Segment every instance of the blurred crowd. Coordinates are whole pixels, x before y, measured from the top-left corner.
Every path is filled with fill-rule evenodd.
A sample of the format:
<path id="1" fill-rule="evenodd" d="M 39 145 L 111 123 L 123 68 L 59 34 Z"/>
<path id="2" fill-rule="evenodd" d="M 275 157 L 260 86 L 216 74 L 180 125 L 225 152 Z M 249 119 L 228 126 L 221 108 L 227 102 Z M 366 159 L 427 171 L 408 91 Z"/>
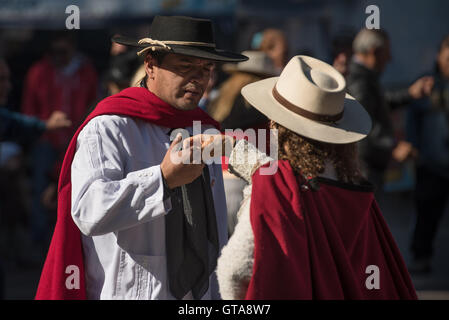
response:
<path id="1" fill-rule="evenodd" d="M 131 86 L 139 86 L 146 73 L 135 51 L 116 43 L 111 44 L 108 69 L 99 75 L 89 57 L 77 50 L 77 40 L 71 32 L 55 32 L 45 54 L 30 67 L 24 79 L 21 106 L 10 106 L 8 100 L 13 78 L 6 59 L 0 58 L 0 269 L 6 264 L 21 266 L 42 266 L 56 220 L 57 187 L 59 170 L 68 144 L 79 125 L 100 100 Z M 435 67 L 417 79 L 411 79 L 408 87 L 391 91 L 382 88 L 381 77 L 391 58 L 391 45 L 395 44 L 386 31 L 363 29 L 356 34 L 343 34 L 332 39 L 331 63 L 346 79 L 348 92 L 366 108 L 374 121 L 370 136 L 358 145 L 362 166 L 361 171 L 377 188 L 377 194 L 382 192 L 385 182 L 386 171 L 391 164 L 413 163 L 415 174 L 415 199 L 416 217 L 410 244 L 413 260 L 409 267 L 409 271 L 419 273 L 430 272 L 435 236 L 449 197 L 449 35 L 441 40 L 435 62 Z M 200 102 L 200 107 L 205 110 L 226 129 L 267 128 L 267 118 L 244 100 L 240 93 L 241 88 L 250 83 L 269 77 L 278 76 L 291 57 L 300 53 L 290 52 L 287 39 L 282 30 L 267 29 L 255 34 L 244 53 L 250 60 L 236 64 L 217 64 L 210 78 L 208 89 Z M 228 173 L 224 164 L 223 173 L 228 211 L 228 230 L 230 236 L 236 223 L 236 215 L 243 197 L 244 181 Z M 403 108 L 406 119 L 402 137 L 396 134 L 391 111 Z"/>

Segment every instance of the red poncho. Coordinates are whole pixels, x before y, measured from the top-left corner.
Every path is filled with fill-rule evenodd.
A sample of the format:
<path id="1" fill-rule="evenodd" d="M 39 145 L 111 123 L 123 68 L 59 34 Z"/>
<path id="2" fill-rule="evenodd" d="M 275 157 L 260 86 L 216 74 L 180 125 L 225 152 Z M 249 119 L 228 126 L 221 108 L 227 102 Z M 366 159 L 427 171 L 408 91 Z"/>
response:
<path id="1" fill-rule="evenodd" d="M 71 165 L 76 149 L 76 143 L 78 135 L 84 126 L 93 118 L 100 115 L 120 115 L 139 118 L 154 124 L 171 128 L 183 128 L 191 126 L 193 121 L 201 121 L 202 125 L 206 124 L 215 126 L 218 130 L 220 125 L 199 108 L 188 111 L 182 111 L 172 107 L 144 88 L 128 88 L 117 94 L 102 100 L 79 128 L 72 139 L 65 156 L 59 179 L 57 221 L 49 250 L 42 273 L 35 299 L 86 299 L 83 255 L 82 250 L 81 233 L 71 217 Z M 65 282 L 74 269 L 65 270 L 69 266 L 75 266 L 79 268 L 80 284 L 80 289 L 68 289 Z"/>
<path id="2" fill-rule="evenodd" d="M 402 257 L 375 201 L 373 193 L 360 187 L 319 178 L 309 181 L 295 175 L 288 161 L 278 161 L 279 169 L 275 175 L 260 175 L 260 168 L 252 177 L 253 182 L 251 199 L 250 214 L 255 241 L 253 273 L 245 299 L 418 299 Z M 378 280 L 378 290 L 376 286 L 376 276 Z"/>

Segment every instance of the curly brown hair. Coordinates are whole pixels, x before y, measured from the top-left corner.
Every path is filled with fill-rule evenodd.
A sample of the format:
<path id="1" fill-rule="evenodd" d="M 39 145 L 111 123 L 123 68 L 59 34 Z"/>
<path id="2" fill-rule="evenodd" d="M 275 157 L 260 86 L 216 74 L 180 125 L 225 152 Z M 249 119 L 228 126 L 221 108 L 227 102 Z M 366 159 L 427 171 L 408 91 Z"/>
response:
<path id="1" fill-rule="evenodd" d="M 278 130 L 278 143 L 279 141 L 278 155 L 280 160 L 288 160 L 296 174 L 300 174 L 308 178 L 314 178 L 323 173 L 324 173 L 326 161 L 330 161 L 335 169 L 338 180 L 347 183 L 359 184 L 365 181 L 360 171 L 356 143 L 346 144 L 333 144 L 316 141 L 299 135 L 292 131 L 271 120 L 271 127 Z"/>

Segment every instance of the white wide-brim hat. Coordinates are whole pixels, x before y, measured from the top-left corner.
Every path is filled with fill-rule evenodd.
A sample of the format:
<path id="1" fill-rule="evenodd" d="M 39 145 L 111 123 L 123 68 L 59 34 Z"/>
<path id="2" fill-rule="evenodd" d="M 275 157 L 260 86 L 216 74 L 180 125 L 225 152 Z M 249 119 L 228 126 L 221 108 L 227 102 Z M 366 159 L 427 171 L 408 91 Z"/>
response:
<path id="1" fill-rule="evenodd" d="M 372 126 L 371 118 L 362 105 L 346 92 L 346 82 L 343 76 L 332 66 L 320 60 L 311 57 L 299 55 L 292 58 L 283 70 L 280 76 L 262 80 L 249 84 L 242 88 L 241 93 L 248 102 L 270 119 L 302 136 L 319 141 L 336 144 L 346 144 L 361 140 L 369 134 Z"/>
<path id="2" fill-rule="evenodd" d="M 262 77 L 271 77 L 280 75 L 276 69 L 272 60 L 265 52 L 259 51 L 243 51 L 241 54 L 249 58 L 248 60 L 240 62 L 236 64 L 227 63 L 222 66 L 223 71 L 230 73 L 237 72 L 244 72 L 261 76 Z"/>

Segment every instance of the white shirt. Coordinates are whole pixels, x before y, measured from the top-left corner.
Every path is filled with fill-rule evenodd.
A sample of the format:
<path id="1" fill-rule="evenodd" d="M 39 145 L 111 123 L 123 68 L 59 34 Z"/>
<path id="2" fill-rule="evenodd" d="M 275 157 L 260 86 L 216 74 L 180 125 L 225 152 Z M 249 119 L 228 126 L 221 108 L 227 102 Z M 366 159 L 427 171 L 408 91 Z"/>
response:
<path id="1" fill-rule="evenodd" d="M 168 133 L 170 129 L 152 124 L 138 119 L 114 115 L 104 115 L 93 118 L 78 135 L 76 152 L 71 166 L 72 200 L 72 218 L 81 231 L 85 268 L 87 298 L 92 299 L 175 299 L 169 292 L 167 277 L 165 235 L 165 216 L 171 209 L 171 198 L 163 200 L 164 193 L 160 165 L 170 144 Z M 227 230 L 226 205 L 221 166 L 213 163 L 209 169 L 218 229 L 220 250 L 227 241 Z M 209 289 L 202 299 L 220 299 L 215 272 L 210 277 Z M 192 134 L 192 127 L 185 128 Z M 203 131 L 211 126 L 202 126 Z M 193 297 L 188 293 L 185 299 Z"/>

